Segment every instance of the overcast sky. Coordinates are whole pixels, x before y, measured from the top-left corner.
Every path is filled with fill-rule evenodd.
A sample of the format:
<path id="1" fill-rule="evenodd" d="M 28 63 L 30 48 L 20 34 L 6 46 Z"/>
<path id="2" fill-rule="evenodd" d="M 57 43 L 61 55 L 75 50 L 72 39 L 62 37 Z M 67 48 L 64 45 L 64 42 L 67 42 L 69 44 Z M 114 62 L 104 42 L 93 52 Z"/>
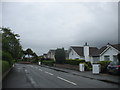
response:
<path id="1" fill-rule="evenodd" d="M 2 26 L 8 27 L 12 29 L 14 32 L 19 34 L 21 43 L 24 49 L 30 48 L 38 54 L 36 55 L 40 55 L 44 53 L 47 53 L 49 49 L 54 49 L 62 47 L 66 47 L 64 48 L 67 49 L 71 46 L 73 45 L 78 46 L 78 45 L 83 46 L 86 41 L 91 46 L 101 47 L 107 44 L 107 43 L 116 44 L 118 43 L 118 3 L 116 2 L 78 2 L 73 3 L 69 2 L 39 2 L 35 3 L 27 2 L 5 2 L 3 3 L 2 4 Z"/>

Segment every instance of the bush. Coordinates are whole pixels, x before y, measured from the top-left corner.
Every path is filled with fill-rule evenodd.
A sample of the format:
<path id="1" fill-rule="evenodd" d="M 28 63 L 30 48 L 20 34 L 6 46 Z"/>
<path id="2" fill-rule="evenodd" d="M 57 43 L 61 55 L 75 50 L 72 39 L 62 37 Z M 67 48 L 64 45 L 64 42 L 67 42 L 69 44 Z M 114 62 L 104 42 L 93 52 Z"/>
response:
<path id="1" fill-rule="evenodd" d="M 52 66 L 54 65 L 55 61 L 51 60 L 44 60 L 43 59 L 42 64 Z"/>
<path id="2" fill-rule="evenodd" d="M 13 59 L 10 53 L 6 52 L 3 51 L 2 54 L 2 60 L 8 61 L 11 66 L 13 63 L 12 61 Z"/>
<path id="3" fill-rule="evenodd" d="M 101 65 L 101 72 L 104 72 L 102 73 L 107 72 L 107 67 L 111 61 L 100 61 L 97 63 Z"/>
<path id="4" fill-rule="evenodd" d="M 2 61 L 2 73 L 3 73 L 9 69 L 10 67 L 9 63 L 6 61 Z"/>
<path id="5" fill-rule="evenodd" d="M 92 69 L 92 67 L 91 62 L 85 62 L 80 64 L 84 64 L 85 70 L 86 71 L 91 71 Z"/>
<path id="6" fill-rule="evenodd" d="M 79 63 L 81 63 L 85 62 L 85 60 L 79 59 L 67 59 L 65 62 L 65 64 L 75 65 L 79 65 Z"/>

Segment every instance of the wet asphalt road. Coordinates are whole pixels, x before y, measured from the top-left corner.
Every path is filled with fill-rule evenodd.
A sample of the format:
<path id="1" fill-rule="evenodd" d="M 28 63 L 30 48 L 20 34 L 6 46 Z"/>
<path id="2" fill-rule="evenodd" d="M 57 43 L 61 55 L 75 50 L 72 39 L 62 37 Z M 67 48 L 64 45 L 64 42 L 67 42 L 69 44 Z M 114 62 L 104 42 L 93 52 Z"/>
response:
<path id="1" fill-rule="evenodd" d="M 14 68 L 12 69 L 5 79 L 4 79 L 2 84 L 3 88 L 118 88 L 118 85 L 104 82 L 100 81 L 87 78 L 81 77 L 82 76 L 77 76 L 72 74 L 58 71 L 44 67 L 38 66 L 39 65 L 22 64 L 15 64 Z"/>

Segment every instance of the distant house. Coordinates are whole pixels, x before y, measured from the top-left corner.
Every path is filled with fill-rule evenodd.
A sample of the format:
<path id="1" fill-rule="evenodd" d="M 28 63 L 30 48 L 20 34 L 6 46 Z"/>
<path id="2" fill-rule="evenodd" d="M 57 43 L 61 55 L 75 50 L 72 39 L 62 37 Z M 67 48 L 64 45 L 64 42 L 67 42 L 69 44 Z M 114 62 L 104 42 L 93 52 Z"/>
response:
<path id="1" fill-rule="evenodd" d="M 117 61 L 118 59 L 117 58 L 117 54 L 120 53 L 120 44 L 110 45 L 112 44 L 106 44 L 108 45 L 104 46 L 93 53 L 92 54 L 92 62 L 103 61 Z"/>
<path id="2" fill-rule="evenodd" d="M 30 55 L 25 55 L 24 58 L 32 58 L 34 56 Z"/>
<path id="3" fill-rule="evenodd" d="M 47 58 L 55 60 L 55 50 L 49 50 L 47 54 Z"/>
<path id="4" fill-rule="evenodd" d="M 70 47 L 68 52 L 69 52 L 68 60 L 69 59 L 84 59 L 86 61 L 91 61 L 91 57 L 92 53 L 98 50 L 98 48 L 96 47 L 89 47 L 89 46 L 86 42 L 85 45 L 83 47 L 79 46 L 72 46 Z"/>
<path id="5" fill-rule="evenodd" d="M 43 58 L 46 59 L 48 58 L 47 54 L 43 54 Z"/>

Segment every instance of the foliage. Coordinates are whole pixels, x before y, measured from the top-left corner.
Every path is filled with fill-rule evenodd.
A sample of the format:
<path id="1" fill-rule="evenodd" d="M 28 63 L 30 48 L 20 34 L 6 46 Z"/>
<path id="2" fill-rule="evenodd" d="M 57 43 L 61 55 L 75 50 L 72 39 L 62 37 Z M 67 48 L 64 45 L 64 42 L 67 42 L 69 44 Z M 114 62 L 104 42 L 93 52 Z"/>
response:
<path id="1" fill-rule="evenodd" d="M 36 53 L 35 52 L 32 54 L 34 60 L 36 61 L 34 62 L 38 62 L 38 57 Z"/>
<path id="2" fill-rule="evenodd" d="M 7 62 L 11 65 L 12 65 L 12 61 L 13 59 L 10 53 L 2 51 L 2 60 L 8 61 Z"/>
<path id="3" fill-rule="evenodd" d="M 65 61 L 65 52 L 64 48 L 58 48 L 57 50 L 56 48 L 55 55 L 56 63 L 63 64 Z"/>
<path id="4" fill-rule="evenodd" d="M 82 63 L 86 61 L 85 60 L 79 59 L 67 59 L 65 62 L 65 64 L 78 65 L 80 64 L 78 63 Z"/>
<path id="5" fill-rule="evenodd" d="M 91 71 L 92 69 L 92 67 L 91 62 L 84 62 L 80 64 L 84 64 L 85 70 L 86 71 Z"/>
<path id="6" fill-rule="evenodd" d="M 33 53 L 33 52 L 29 47 L 26 51 L 28 55 L 32 55 Z"/>
<path id="7" fill-rule="evenodd" d="M 53 66 L 55 62 L 54 60 L 42 60 L 42 64 L 49 65 L 49 66 Z"/>
<path id="8" fill-rule="evenodd" d="M 26 61 L 29 59 L 30 62 L 37 63 L 39 59 L 39 58 L 36 53 L 32 51 L 33 50 L 29 48 L 26 50 L 21 52 L 23 52 L 23 59 Z M 27 55 L 28 55 L 28 59 L 24 57 Z M 32 57 L 30 57 L 31 54 Z"/>
<path id="9" fill-rule="evenodd" d="M 10 53 L 13 58 L 13 59 L 17 59 L 21 57 L 21 55 L 22 47 L 18 38 L 19 38 L 19 35 L 18 34 L 14 34 L 11 30 L 11 29 L 3 27 L 1 28 L 2 34 L 2 50 L 8 53 Z"/>
<path id="10" fill-rule="evenodd" d="M 10 67 L 9 63 L 6 61 L 2 61 L 2 73 L 3 73 L 9 69 Z"/>
<path id="11" fill-rule="evenodd" d="M 91 71 L 92 69 L 92 65 L 90 61 L 86 62 L 85 62 L 88 66 Z"/>
<path id="12" fill-rule="evenodd" d="M 111 61 L 100 61 L 97 63 L 101 65 L 101 72 L 107 72 L 107 67 Z"/>

